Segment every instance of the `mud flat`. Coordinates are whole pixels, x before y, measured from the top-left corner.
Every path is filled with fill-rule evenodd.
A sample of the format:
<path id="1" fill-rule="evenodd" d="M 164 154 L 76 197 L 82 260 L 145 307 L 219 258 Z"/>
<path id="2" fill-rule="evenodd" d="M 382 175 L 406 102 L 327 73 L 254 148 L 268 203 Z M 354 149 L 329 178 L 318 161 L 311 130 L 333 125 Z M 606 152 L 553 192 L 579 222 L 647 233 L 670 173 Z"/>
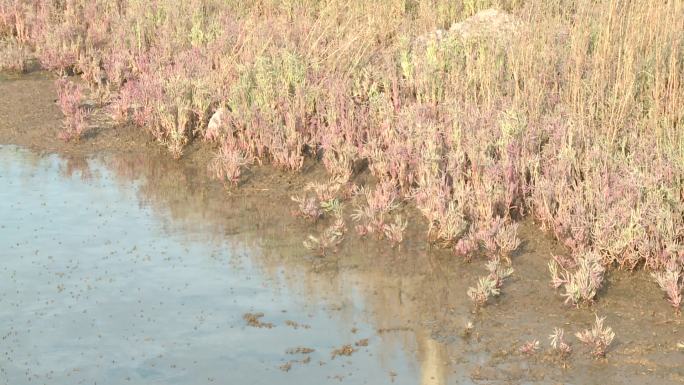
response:
<path id="1" fill-rule="evenodd" d="M 135 383 L 194 384 L 379 384 L 616 383 L 639 384 L 678 384 L 684 382 L 684 353 L 677 351 L 677 342 L 684 339 L 681 324 L 647 274 L 616 272 L 607 275 L 607 286 L 593 307 L 577 309 L 564 305 L 561 297 L 548 287 L 547 259 L 557 246 L 529 222 L 521 227 L 522 246 L 512 258 L 515 271 L 500 298 L 477 311 L 464 293 L 484 272 L 481 261 L 464 262 L 425 244 L 423 233 L 410 228 L 404 243 L 398 247 L 350 235 L 337 253 L 315 258 L 301 244 L 316 225 L 292 217 L 289 196 L 303 184 L 301 177 L 257 168 L 241 188 L 228 192 L 207 177 L 202 146 L 192 147 L 182 161 L 173 161 L 153 144 L 137 142 L 128 128 L 112 129 L 103 117 L 79 144 L 65 144 L 55 138 L 60 117 L 53 103 L 52 79 L 38 72 L 26 77 L 0 77 L 0 245 L 4 254 L 0 269 L 0 383 L 15 384 Z M 605 359 L 594 360 L 572 334 L 592 325 L 595 313 L 604 316 L 617 335 Z M 563 327 L 574 352 L 564 360 L 550 352 L 547 337 L 555 327 Z M 541 349 L 531 357 L 518 352 L 523 342 L 539 339 Z M 317 177 L 313 166 L 306 177 Z"/>

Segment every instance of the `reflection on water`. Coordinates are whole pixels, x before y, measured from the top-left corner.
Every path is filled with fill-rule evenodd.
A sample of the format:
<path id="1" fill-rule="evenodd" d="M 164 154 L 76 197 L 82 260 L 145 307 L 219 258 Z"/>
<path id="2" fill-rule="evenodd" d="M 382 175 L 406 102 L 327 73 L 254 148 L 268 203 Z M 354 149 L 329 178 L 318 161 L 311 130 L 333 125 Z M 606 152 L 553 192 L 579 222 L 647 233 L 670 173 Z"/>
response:
<path id="1" fill-rule="evenodd" d="M 446 384 L 447 375 L 446 368 L 448 364 L 446 361 L 446 349 L 444 345 L 424 334 L 426 333 L 422 331 L 417 334 L 418 347 L 421 358 L 421 378 L 420 383 L 423 385 L 439 385 Z"/>
<path id="2" fill-rule="evenodd" d="M 146 383 L 173 384 L 427 384 L 597 382 L 650 383 L 641 376 L 643 364 L 659 369 L 653 383 L 677 382 L 684 374 L 670 352 L 655 348 L 640 351 L 638 359 L 613 352 L 608 364 L 599 365 L 577 353 L 566 370 L 547 358 L 530 359 L 515 353 L 522 340 L 535 338 L 543 340 L 555 326 L 588 325 L 593 312 L 568 310 L 548 287 L 544 261 L 553 246 L 539 236 L 523 233 L 525 250 L 515 258 L 516 276 L 506 286 L 503 299 L 475 314 L 464 293 L 483 271 L 479 264 L 465 264 L 433 250 L 413 236 L 399 248 L 350 236 L 338 254 L 323 259 L 311 258 L 300 243 L 313 226 L 291 217 L 286 188 L 228 193 L 208 179 L 203 168 L 169 161 L 164 155 L 122 153 L 91 158 L 41 156 L 9 146 L 0 147 L 0 246 L 4 253 L 0 273 L 0 330 L 2 334 L 0 384 Z M 671 314 L 657 293 L 638 292 L 616 280 L 610 291 L 624 299 L 604 298 L 594 310 L 607 314 L 625 349 L 665 343 L 677 335 L 671 324 L 653 323 L 658 340 L 631 319 L 631 315 L 651 311 L 656 322 Z M 274 329 L 246 327 L 243 313 L 261 313 Z M 356 346 L 353 355 L 331 358 L 332 350 L 368 338 L 368 346 Z M 285 353 L 296 346 L 316 349 L 309 355 Z M 461 337 L 467 321 L 476 324 L 472 338 Z"/>
<path id="3" fill-rule="evenodd" d="M 260 234 L 282 232 L 287 224 L 278 222 L 266 230 L 262 224 L 276 214 L 253 206 L 255 202 L 234 199 L 229 205 L 211 206 L 209 197 L 199 191 L 203 188 L 159 162 L 140 175 L 139 160 L 124 157 L 89 161 L 51 156 L 43 158 L 11 147 L 1 147 L 0 152 L 0 190 L 3 258 L 0 286 L 0 327 L 3 332 L 1 383 L 15 384 L 34 383 L 64 384 L 87 383 L 263 384 L 339 383 L 388 383 L 396 372 L 395 383 L 418 384 L 421 369 L 443 364 L 444 356 L 436 356 L 423 333 L 416 340 L 399 318 L 392 326 L 404 328 L 378 337 L 371 303 L 367 303 L 364 293 L 352 291 L 337 279 L 337 272 L 312 273 L 302 265 L 285 266 L 278 259 L 303 258 L 297 233 L 265 241 Z M 331 350 L 367 338 L 371 341 L 351 356 L 331 359 Z M 246 327 L 242 315 L 249 312 L 264 312 L 264 321 L 275 324 L 274 329 Z M 286 350 L 300 346 L 315 349 L 308 363 L 301 363 L 307 356 L 286 354 Z M 295 361 L 288 373 L 278 368 L 289 360 Z M 304 326 L 288 327 L 287 320 Z"/>

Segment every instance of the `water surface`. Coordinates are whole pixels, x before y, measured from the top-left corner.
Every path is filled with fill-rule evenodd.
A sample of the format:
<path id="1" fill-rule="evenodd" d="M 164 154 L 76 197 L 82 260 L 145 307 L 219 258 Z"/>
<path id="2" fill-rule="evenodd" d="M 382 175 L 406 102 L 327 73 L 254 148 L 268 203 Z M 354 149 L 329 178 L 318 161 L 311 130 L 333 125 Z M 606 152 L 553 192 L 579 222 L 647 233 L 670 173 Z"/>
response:
<path id="1" fill-rule="evenodd" d="M 281 281 L 301 279 L 296 271 L 267 273 L 252 260 L 260 250 L 228 237 L 218 241 L 214 235 L 172 226 L 137 198 L 141 188 L 138 183 L 121 184 L 101 162 L 90 159 L 80 171 L 69 170 L 67 162 L 55 155 L 41 157 L 7 145 L 0 149 L 0 210 L 3 258 L 0 270 L 0 328 L 3 332 L 0 382 L 10 384 L 44 383 L 51 384 L 120 384 L 124 383 L 205 384 L 287 384 L 343 382 L 355 384 L 388 382 L 391 371 L 397 374 L 395 383 L 416 383 L 420 371 L 412 355 L 401 350 L 382 351 L 367 318 L 364 300 L 352 294 L 336 310 L 324 303 L 312 304 Z M 348 357 L 331 358 L 331 350 L 370 337 L 369 344 Z M 263 322 L 274 323 L 274 328 L 246 327 L 244 313 L 264 312 Z M 316 350 L 310 354 L 286 354 L 286 350 L 302 346 Z M 288 373 L 278 368 L 290 360 L 303 361 L 309 355 L 310 363 L 293 363 Z M 304 326 L 296 328 L 286 325 L 287 320 Z"/>

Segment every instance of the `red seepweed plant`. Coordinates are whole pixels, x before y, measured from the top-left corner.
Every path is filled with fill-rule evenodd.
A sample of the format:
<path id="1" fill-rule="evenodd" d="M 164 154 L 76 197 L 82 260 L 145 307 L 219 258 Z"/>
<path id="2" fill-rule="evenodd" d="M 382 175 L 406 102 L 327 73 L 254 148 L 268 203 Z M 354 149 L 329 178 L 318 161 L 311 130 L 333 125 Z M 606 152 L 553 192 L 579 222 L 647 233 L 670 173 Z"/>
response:
<path id="1" fill-rule="evenodd" d="M 56 81 L 57 95 L 58 96 L 57 103 L 64 116 L 63 128 L 58 135 L 60 139 L 67 141 L 75 140 L 78 141 L 83 133 L 87 128 L 87 118 L 89 114 L 89 110 L 83 104 L 85 96 L 84 97 L 83 87 L 65 78 L 61 78 Z"/>
<path id="2" fill-rule="evenodd" d="M 536 354 L 536 353 L 540 348 L 540 342 L 537 340 L 532 340 L 524 343 L 519 349 L 520 353 L 530 356 Z"/>
<path id="3" fill-rule="evenodd" d="M 677 314 L 681 314 L 682 293 L 684 290 L 684 267 L 678 263 L 676 258 L 673 257 L 666 265 L 664 271 L 655 272 L 651 274 L 660 288 L 664 293 Z"/>
<path id="4" fill-rule="evenodd" d="M 572 352 L 572 347 L 565 339 L 565 333 L 564 329 L 560 328 L 554 328 L 554 332 L 549 335 L 550 344 L 551 348 L 559 354 L 563 358 L 569 356 Z"/>
<path id="5" fill-rule="evenodd" d="M 229 185 L 238 186 L 243 169 L 252 163 L 242 152 L 229 142 L 225 141 L 220 146 L 218 152 L 209 164 L 209 169 L 213 177 Z"/>
<path id="6" fill-rule="evenodd" d="M 611 327 L 604 327 L 605 317 L 600 317 L 596 315 L 595 325 L 590 329 L 586 329 L 575 334 L 577 338 L 586 345 L 590 346 L 592 356 L 596 358 L 601 358 L 605 357 L 606 353 L 614 338 L 615 334 Z"/>
<path id="7" fill-rule="evenodd" d="M 489 272 L 488 276 L 480 277 L 476 287 L 468 287 L 467 294 L 474 303 L 478 306 L 483 306 L 491 296 L 497 297 L 501 294 L 501 290 L 504 280 L 512 275 L 515 270 L 509 266 L 503 266 L 498 256 L 486 262 L 485 267 Z"/>
<path id="8" fill-rule="evenodd" d="M 552 278 L 551 283 L 554 288 L 564 287 L 565 291 L 563 295 L 566 299 L 565 303 L 571 303 L 577 305 L 583 302 L 589 303 L 593 302 L 599 289 L 601 288 L 604 277 L 605 268 L 602 264 L 601 258 L 595 253 L 589 252 L 579 259 L 575 265 L 573 271 L 559 263 L 563 259 L 557 258 L 550 261 L 548 265 Z"/>

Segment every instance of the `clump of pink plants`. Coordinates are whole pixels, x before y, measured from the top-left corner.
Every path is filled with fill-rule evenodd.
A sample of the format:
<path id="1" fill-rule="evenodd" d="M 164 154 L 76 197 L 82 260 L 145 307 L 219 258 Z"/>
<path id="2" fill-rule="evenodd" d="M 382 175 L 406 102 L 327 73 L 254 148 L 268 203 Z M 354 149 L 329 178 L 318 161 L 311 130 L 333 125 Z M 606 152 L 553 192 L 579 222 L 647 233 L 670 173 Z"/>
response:
<path id="1" fill-rule="evenodd" d="M 25 46 L 19 43 L 14 39 L 10 39 L 3 41 L 0 37 L 0 71 L 4 70 L 18 72 L 22 73 L 27 71 L 29 67 L 29 62 L 31 58 L 30 50 Z"/>
<path id="2" fill-rule="evenodd" d="M 579 259 L 576 263 L 573 261 L 563 263 L 564 259 L 556 258 L 550 261 L 548 265 L 552 278 L 551 283 L 554 288 L 558 288 L 562 287 L 565 291 L 562 295 L 566 298 L 565 302 L 576 305 L 593 302 L 602 284 L 604 278 L 605 268 L 599 255 L 594 252 L 588 252 Z"/>
<path id="3" fill-rule="evenodd" d="M 373 189 L 363 187 L 359 188 L 356 194 L 363 201 L 357 205 L 351 219 L 358 223 L 356 227 L 357 231 L 360 235 L 373 234 L 377 234 L 382 235 L 388 220 L 388 217 L 391 212 L 399 207 L 399 196 L 396 187 L 393 183 L 388 181 L 379 184 Z"/>
<path id="4" fill-rule="evenodd" d="M 291 200 L 297 203 L 297 210 L 293 211 L 293 215 L 302 217 L 312 221 L 316 221 L 322 217 L 324 213 L 319 200 L 314 196 L 303 197 L 297 196 L 292 196 Z"/>
<path id="5" fill-rule="evenodd" d="M 673 257 L 666 265 L 664 271 L 655 272 L 651 274 L 654 279 L 660 288 L 665 294 L 667 299 L 678 314 L 681 314 L 682 293 L 684 290 L 684 267 Z"/>
<path id="6" fill-rule="evenodd" d="M 596 315 L 595 325 L 591 329 L 587 329 L 576 333 L 576 337 L 583 343 L 591 348 L 591 354 L 596 358 L 600 358 L 605 357 L 606 353 L 614 338 L 615 334 L 611 327 L 604 326 L 605 317 L 600 317 Z"/>
<path id="7" fill-rule="evenodd" d="M 504 280 L 512 275 L 515 270 L 509 266 L 503 266 L 498 257 L 495 257 L 487 262 L 485 266 L 489 273 L 488 275 L 479 278 L 477 287 L 468 287 L 467 294 L 474 303 L 478 306 L 482 306 L 487 302 L 490 297 L 496 297 L 500 295 Z"/>
<path id="8" fill-rule="evenodd" d="M 209 169 L 213 177 L 229 185 L 238 186 L 243 169 L 251 163 L 240 150 L 235 148 L 229 142 L 225 142 L 220 145 L 219 150 L 209 164 Z"/>
<path id="9" fill-rule="evenodd" d="M 303 243 L 304 247 L 320 256 L 324 256 L 332 251 L 336 251 L 337 247 L 343 242 L 346 231 L 346 226 L 343 219 L 339 216 L 337 216 L 332 224 L 325 229 L 319 236 L 309 235 Z"/>
<path id="10" fill-rule="evenodd" d="M 519 352 L 525 355 L 526 355 L 530 356 L 536 354 L 538 350 L 539 352 L 540 346 L 540 342 L 537 340 L 526 341 L 519 349 Z"/>
<path id="11" fill-rule="evenodd" d="M 403 219 L 400 215 L 396 215 L 393 222 L 389 223 L 385 223 L 383 227 L 383 234 L 393 245 L 397 245 L 403 242 L 404 237 L 404 233 L 408 225 L 408 221 Z"/>
<path id="12" fill-rule="evenodd" d="M 572 347 L 565 339 L 565 333 L 564 329 L 560 328 L 554 328 L 553 333 L 549 335 L 550 345 L 553 350 L 559 354 L 561 358 L 565 358 L 572 353 Z"/>
<path id="13" fill-rule="evenodd" d="M 61 78 L 56 81 L 57 96 L 58 95 L 57 103 L 64 116 L 63 128 L 58 135 L 60 139 L 67 141 L 73 140 L 78 141 L 81 137 L 83 133 L 87 128 L 87 119 L 89 115 L 89 110 L 83 104 L 85 98 L 83 87 L 65 78 Z"/>
<path id="14" fill-rule="evenodd" d="M 327 212 L 335 211 L 341 200 L 347 196 L 349 191 L 349 185 L 343 178 L 333 177 L 324 182 L 311 182 L 306 185 L 305 190 L 308 192 L 312 192 L 316 196 L 320 203 L 322 209 Z"/>

